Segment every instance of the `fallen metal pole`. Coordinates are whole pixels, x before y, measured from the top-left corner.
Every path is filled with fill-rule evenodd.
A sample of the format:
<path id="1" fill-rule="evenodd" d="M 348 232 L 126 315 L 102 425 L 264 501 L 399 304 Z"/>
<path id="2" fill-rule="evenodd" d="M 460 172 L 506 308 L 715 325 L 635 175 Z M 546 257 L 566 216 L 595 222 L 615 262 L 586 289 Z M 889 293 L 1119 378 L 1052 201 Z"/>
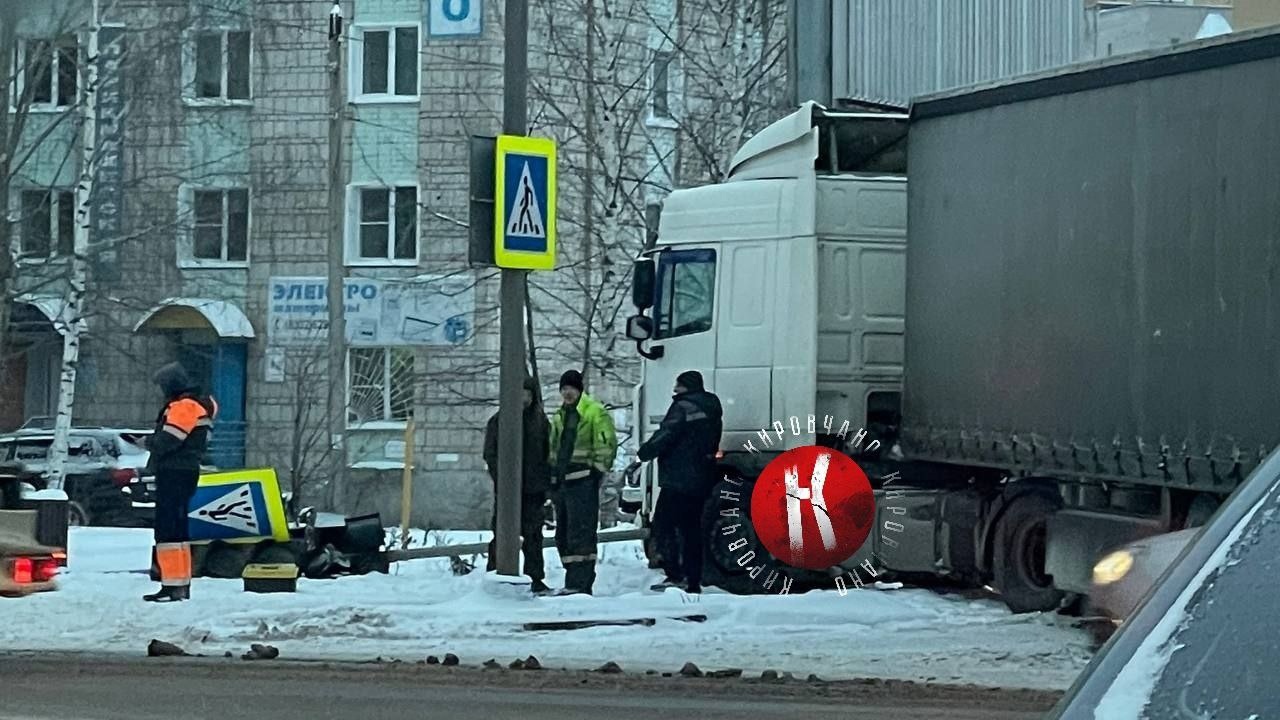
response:
<path id="1" fill-rule="evenodd" d="M 473 543 L 453 545 L 443 545 L 403 550 L 391 550 L 386 553 L 387 559 L 392 562 L 429 558 L 457 556 L 488 553 L 488 542 Z M 648 538 L 650 532 L 646 527 L 613 532 L 601 531 L 598 536 L 599 543 L 641 540 Z M 543 537 L 543 548 L 554 547 L 555 541 L 554 537 Z"/>

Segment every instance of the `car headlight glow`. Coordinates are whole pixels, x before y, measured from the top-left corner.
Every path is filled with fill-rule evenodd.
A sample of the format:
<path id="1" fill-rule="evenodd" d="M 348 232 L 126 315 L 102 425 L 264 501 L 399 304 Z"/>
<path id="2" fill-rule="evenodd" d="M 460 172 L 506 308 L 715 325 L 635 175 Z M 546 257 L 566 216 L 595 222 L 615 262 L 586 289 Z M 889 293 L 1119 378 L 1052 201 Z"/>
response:
<path id="1" fill-rule="evenodd" d="M 1093 583 L 1100 585 L 1106 585 L 1114 583 L 1120 580 L 1128 574 L 1134 565 L 1134 557 L 1129 551 L 1121 550 L 1109 554 L 1104 557 L 1093 567 Z"/>

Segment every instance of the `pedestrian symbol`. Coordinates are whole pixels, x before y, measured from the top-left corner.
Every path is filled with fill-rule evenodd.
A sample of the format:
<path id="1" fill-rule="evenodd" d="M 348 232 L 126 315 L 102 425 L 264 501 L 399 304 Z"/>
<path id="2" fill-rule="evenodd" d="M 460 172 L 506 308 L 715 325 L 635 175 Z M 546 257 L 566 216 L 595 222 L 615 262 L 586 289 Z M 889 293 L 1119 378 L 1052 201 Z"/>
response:
<path id="1" fill-rule="evenodd" d="M 495 259 L 498 266 L 506 268 L 537 270 L 553 269 L 555 265 L 556 190 L 555 143 L 546 139 L 504 135 L 497 138 L 495 177 Z"/>
<path id="2" fill-rule="evenodd" d="M 545 239 L 546 231 L 541 210 L 534 190 L 529 161 L 524 161 L 517 186 L 515 203 L 508 213 L 507 235 L 512 236 Z"/>
<path id="3" fill-rule="evenodd" d="M 234 487 L 202 505 L 189 513 L 189 518 L 218 526 L 233 532 L 239 536 L 256 536 L 262 534 L 262 528 L 258 518 L 258 513 L 252 486 L 246 484 Z"/>
<path id="4" fill-rule="evenodd" d="M 188 527 L 192 541 L 222 540 L 227 541 L 254 541 L 270 538 L 286 543 L 290 538 L 283 502 L 275 472 L 271 467 L 202 474 L 188 509 Z"/>

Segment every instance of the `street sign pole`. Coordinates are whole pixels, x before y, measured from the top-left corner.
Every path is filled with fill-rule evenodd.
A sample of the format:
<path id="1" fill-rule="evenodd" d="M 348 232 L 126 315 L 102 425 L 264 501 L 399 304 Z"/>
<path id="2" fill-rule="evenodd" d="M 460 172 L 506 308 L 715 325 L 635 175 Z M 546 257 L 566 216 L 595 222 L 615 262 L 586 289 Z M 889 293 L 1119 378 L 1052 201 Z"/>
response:
<path id="1" fill-rule="evenodd" d="M 502 268 L 501 272 L 500 317 L 500 361 L 499 460 L 496 505 L 496 570 L 500 575 L 515 576 L 519 574 L 519 549 L 520 503 L 522 479 L 523 427 L 522 387 L 525 366 L 523 327 L 525 269 Z M 503 129 L 507 135 L 523 135 L 527 132 L 528 36 L 528 0 L 505 0 L 505 29 Z"/>

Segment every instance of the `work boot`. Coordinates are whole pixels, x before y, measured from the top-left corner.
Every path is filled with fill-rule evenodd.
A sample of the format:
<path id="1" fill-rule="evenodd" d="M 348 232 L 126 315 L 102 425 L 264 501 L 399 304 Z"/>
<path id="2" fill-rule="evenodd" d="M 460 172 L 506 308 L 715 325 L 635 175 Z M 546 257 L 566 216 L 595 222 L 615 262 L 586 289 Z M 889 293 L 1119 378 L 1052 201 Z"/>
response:
<path id="1" fill-rule="evenodd" d="M 166 602 L 173 602 L 189 600 L 189 587 L 167 586 L 163 586 L 158 592 L 143 596 L 144 601 L 161 603 Z"/>
<path id="2" fill-rule="evenodd" d="M 529 588 L 534 595 L 545 595 L 551 593 L 551 588 L 541 579 L 533 579 Z"/>

